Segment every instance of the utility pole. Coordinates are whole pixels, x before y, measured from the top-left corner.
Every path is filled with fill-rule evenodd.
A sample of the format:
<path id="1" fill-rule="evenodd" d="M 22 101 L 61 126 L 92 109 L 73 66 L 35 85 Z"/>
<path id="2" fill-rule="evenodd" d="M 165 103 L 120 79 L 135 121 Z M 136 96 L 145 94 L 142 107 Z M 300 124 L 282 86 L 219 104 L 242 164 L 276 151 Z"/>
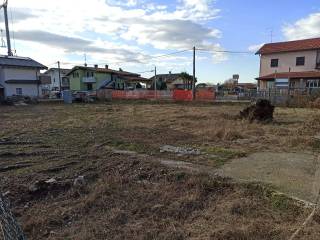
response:
<path id="1" fill-rule="evenodd" d="M 196 72 L 195 67 L 196 69 L 196 48 L 194 45 L 193 50 L 193 77 L 192 90 L 193 100 L 197 99 L 196 98 Z"/>
<path id="2" fill-rule="evenodd" d="M 154 96 L 156 99 L 157 95 L 157 69 L 155 65 L 154 73 L 155 73 L 154 88 Z"/>
<path id="3" fill-rule="evenodd" d="M 59 87 L 60 93 L 61 95 L 62 87 L 61 78 L 61 74 L 60 61 L 56 62 L 58 63 L 58 68 L 59 82 Z"/>
<path id="4" fill-rule="evenodd" d="M 9 27 L 8 14 L 7 12 L 8 0 L 4 0 L 6 1 L 0 6 L 0 10 L 3 6 L 4 12 L 5 23 L 6 31 L 7 46 L 8 52 L 8 56 L 13 56 L 12 50 L 11 47 L 10 34 Z"/>

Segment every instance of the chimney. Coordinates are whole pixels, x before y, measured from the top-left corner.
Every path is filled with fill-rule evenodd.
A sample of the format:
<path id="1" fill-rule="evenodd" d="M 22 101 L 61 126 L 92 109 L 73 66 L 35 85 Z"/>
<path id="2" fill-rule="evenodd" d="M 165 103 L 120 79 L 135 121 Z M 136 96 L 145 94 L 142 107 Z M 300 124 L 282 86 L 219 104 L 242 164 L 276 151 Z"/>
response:
<path id="1" fill-rule="evenodd" d="M 94 68 L 96 68 L 97 70 L 98 66 L 97 63 L 96 65 L 95 63 Z"/>
<path id="2" fill-rule="evenodd" d="M 173 72 L 169 71 L 169 75 L 173 74 L 171 73 Z"/>
<path id="3" fill-rule="evenodd" d="M 105 69 L 108 69 L 110 67 L 107 65 L 105 65 Z"/>
<path id="4" fill-rule="evenodd" d="M 122 72 L 123 71 L 122 68 L 119 68 L 119 71 Z"/>
<path id="5" fill-rule="evenodd" d="M 87 63 L 85 63 L 84 66 L 87 67 Z"/>

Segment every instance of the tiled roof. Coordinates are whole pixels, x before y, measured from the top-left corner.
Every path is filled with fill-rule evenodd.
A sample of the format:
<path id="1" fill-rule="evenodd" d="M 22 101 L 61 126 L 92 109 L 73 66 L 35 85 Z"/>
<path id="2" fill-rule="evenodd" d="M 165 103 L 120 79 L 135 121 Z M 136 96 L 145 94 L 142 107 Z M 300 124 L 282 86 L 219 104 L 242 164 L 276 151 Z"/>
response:
<path id="1" fill-rule="evenodd" d="M 143 83 L 151 82 L 151 80 L 146 78 L 141 77 L 129 76 L 123 76 L 124 79 L 128 81 L 137 82 L 145 82 Z"/>
<path id="2" fill-rule="evenodd" d="M 134 76 L 138 77 L 140 76 L 139 74 L 123 71 L 119 71 L 107 68 L 100 68 L 90 67 L 80 66 L 76 66 L 70 70 L 66 75 L 69 75 L 75 71 L 79 69 L 84 70 L 89 70 L 95 72 L 116 74 L 120 75 L 129 76 Z"/>
<path id="3" fill-rule="evenodd" d="M 30 58 L 24 57 L 6 56 L 0 56 L 0 66 L 10 66 L 21 67 L 36 68 L 43 69 L 47 69 L 47 67 L 34 60 Z"/>
<path id="4" fill-rule="evenodd" d="M 166 83 L 171 83 L 175 81 L 181 77 L 181 76 L 180 72 L 179 74 L 170 73 L 172 74 L 157 74 L 157 79 L 160 80 L 164 81 Z M 149 79 L 153 81 L 154 81 L 155 76 L 154 76 Z"/>
<path id="5" fill-rule="evenodd" d="M 289 72 L 275 73 L 264 76 L 257 78 L 257 80 L 272 80 L 278 78 L 276 79 L 287 78 L 320 78 L 320 71 L 311 71 L 307 72 Z"/>
<path id="6" fill-rule="evenodd" d="M 309 39 L 285 42 L 271 43 L 263 45 L 260 49 L 256 54 L 267 54 L 285 52 L 299 51 L 320 49 L 320 38 L 312 38 L 314 39 Z"/>

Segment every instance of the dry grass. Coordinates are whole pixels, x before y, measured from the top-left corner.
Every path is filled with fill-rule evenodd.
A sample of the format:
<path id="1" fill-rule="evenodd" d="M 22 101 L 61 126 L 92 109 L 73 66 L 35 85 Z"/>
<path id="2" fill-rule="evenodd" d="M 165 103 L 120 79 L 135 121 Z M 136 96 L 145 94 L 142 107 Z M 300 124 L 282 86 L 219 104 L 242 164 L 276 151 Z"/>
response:
<path id="1" fill-rule="evenodd" d="M 69 106 L 59 105 L 42 105 L 22 107 L 0 107 L 0 169 L 6 166 L 20 166 L 15 169 L 0 171 L 1 191 L 8 191 L 16 213 L 30 239 L 285 239 L 301 222 L 308 211 L 292 204 L 291 200 L 276 197 L 266 188 L 256 185 L 235 184 L 225 179 L 214 179 L 205 175 L 198 175 L 164 167 L 155 161 L 159 157 L 193 162 L 217 168 L 231 159 L 240 157 L 249 153 L 263 150 L 282 151 L 318 151 L 318 142 L 312 137 L 320 131 L 320 109 L 276 109 L 275 122 L 268 124 L 249 123 L 235 118 L 243 106 L 162 104 L 115 102 L 116 103 L 87 105 L 83 104 Z M 52 177 L 58 179 L 64 186 L 38 196 L 28 193 L 28 186 L 37 180 L 48 179 Z M 159 148 L 164 145 L 182 146 L 199 148 L 206 154 L 194 157 L 160 153 Z M 301 239 L 318 239 L 320 235 L 317 217 Z M 80 175 L 84 175 L 88 184 L 80 189 L 72 187 L 73 179 Z M 147 157 L 116 154 L 110 148 L 146 153 Z"/>

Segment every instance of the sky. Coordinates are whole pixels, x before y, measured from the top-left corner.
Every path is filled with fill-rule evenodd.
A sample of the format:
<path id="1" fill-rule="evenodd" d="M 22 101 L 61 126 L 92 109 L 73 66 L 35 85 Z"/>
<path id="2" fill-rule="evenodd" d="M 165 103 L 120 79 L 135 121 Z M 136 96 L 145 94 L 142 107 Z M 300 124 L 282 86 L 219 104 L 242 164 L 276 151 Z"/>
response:
<path id="1" fill-rule="evenodd" d="M 157 73 L 178 73 L 184 71 L 192 74 L 192 46 L 202 50 L 196 50 L 196 75 L 200 83 L 221 83 L 239 73 L 241 82 L 254 82 L 259 73 L 259 56 L 254 54 L 262 44 L 266 43 L 316 37 L 320 37 L 320 0 L 293 1 L 289 0 L 270 0 L 266 1 L 248 0 L 132 0 L 125 1 L 114 0 L 9 0 L 9 16 L 12 44 L 18 56 L 30 57 L 50 67 L 57 67 L 57 61 L 61 62 L 61 67 L 70 68 L 76 65 L 83 65 L 86 61 L 90 67 L 97 63 L 100 67 L 107 65 L 113 69 L 121 68 L 125 70 L 140 73 L 145 77 L 150 77 L 154 74 L 152 70 L 157 66 Z M 3 38 L 5 37 L 3 14 L 1 10 L 0 19 Z M 6 48 L 0 48 L 0 54 L 6 54 Z"/>

